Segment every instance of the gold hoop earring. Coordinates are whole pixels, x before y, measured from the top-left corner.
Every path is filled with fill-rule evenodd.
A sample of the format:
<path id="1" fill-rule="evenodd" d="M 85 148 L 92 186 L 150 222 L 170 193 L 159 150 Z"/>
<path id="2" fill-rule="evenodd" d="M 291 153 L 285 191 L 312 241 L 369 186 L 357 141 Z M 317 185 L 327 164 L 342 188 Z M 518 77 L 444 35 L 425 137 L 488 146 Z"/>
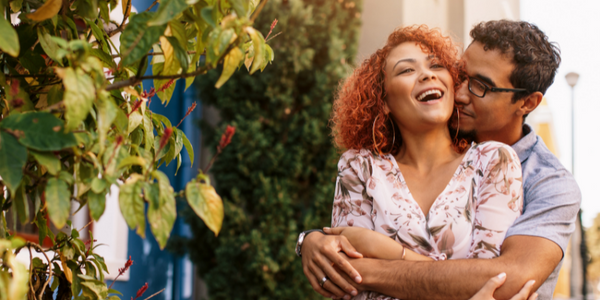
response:
<path id="1" fill-rule="evenodd" d="M 374 144 L 373 147 L 374 145 L 375 150 L 377 150 L 378 154 L 381 154 L 381 151 L 377 146 L 375 135 L 375 125 L 377 120 L 379 116 L 378 114 L 374 120 L 372 131 L 372 135 Z"/>
<path id="2" fill-rule="evenodd" d="M 456 107 L 457 115 L 457 123 L 456 132 L 454 140 L 457 141 L 458 141 L 458 137 L 460 122 L 460 115 L 458 107 Z"/>
<path id="3" fill-rule="evenodd" d="M 392 127 L 393 133 L 393 140 L 392 145 L 390 149 L 390 153 L 392 151 L 395 144 L 395 128 L 394 123 L 391 117 L 389 117 L 389 114 L 387 115 Z"/>

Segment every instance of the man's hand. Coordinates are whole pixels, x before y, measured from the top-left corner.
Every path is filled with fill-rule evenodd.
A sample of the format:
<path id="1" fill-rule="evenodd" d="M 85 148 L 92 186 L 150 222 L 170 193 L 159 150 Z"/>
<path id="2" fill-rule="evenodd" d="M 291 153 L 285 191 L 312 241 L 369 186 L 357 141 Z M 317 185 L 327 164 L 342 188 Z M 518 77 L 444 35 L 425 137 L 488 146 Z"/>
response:
<path id="1" fill-rule="evenodd" d="M 506 280 L 506 273 L 502 273 L 497 276 L 493 277 L 489 280 L 485 284 L 482 289 L 471 298 L 468 300 L 494 300 L 493 294 L 499 287 L 503 285 Z M 533 300 L 537 299 L 538 293 L 533 293 L 528 299 L 528 297 L 535 282 L 535 280 L 529 280 L 518 293 L 509 300 Z"/>
<path id="2" fill-rule="evenodd" d="M 343 251 L 348 257 L 355 258 L 362 258 L 362 254 L 358 253 L 345 237 L 337 235 L 324 235 L 318 232 L 314 232 L 306 236 L 301 248 L 303 269 L 305 275 L 308 279 L 315 291 L 324 296 L 329 298 L 335 295 L 336 297 L 341 298 L 348 295 L 357 295 L 358 291 L 345 279 L 335 270 L 334 266 L 353 279 L 359 284 L 362 280 L 360 274 L 356 271 L 340 252 Z M 321 287 L 320 283 L 326 275 L 328 279 Z"/>

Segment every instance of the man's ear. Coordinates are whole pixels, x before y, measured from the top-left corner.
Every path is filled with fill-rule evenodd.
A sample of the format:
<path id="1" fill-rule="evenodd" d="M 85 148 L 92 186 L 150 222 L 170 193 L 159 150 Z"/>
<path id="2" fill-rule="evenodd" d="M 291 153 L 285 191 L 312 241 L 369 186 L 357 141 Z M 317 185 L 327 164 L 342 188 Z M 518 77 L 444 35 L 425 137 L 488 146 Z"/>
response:
<path id="1" fill-rule="evenodd" d="M 543 98 L 543 94 L 540 92 L 535 92 L 522 99 L 523 102 L 517 111 L 518 116 L 525 116 L 527 115 L 537 108 L 537 107 L 541 102 Z"/>

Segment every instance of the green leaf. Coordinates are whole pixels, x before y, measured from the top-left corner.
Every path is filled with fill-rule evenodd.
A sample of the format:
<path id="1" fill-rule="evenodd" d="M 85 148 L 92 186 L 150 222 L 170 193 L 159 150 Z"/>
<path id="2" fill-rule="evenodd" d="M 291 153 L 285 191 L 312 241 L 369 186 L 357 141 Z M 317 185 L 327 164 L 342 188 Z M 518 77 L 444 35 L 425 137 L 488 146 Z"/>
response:
<path id="1" fill-rule="evenodd" d="M 183 145 L 184 145 L 190 159 L 191 163 L 190 167 L 194 166 L 193 165 L 194 159 L 194 151 L 192 146 L 189 140 L 185 134 L 185 133 L 182 132 Z"/>
<path id="2" fill-rule="evenodd" d="M 96 39 L 101 45 L 102 50 L 106 51 L 110 51 L 109 50 L 106 39 L 105 39 L 103 30 L 101 30 L 95 22 L 87 19 L 85 19 L 86 23 L 91 29 L 93 34 Z"/>
<path id="3" fill-rule="evenodd" d="M 97 57 L 99 59 L 104 63 L 107 68 L 112 69 L 116 69 L 116 65 L 111 55 L 100 49 L 95 48 L 90 50 L 90 55 L 93 56 Z"/>
<path id="4" fill-rule="evenodd" d="M 175 200 L 171 193 L 168 194 L 171 196 L 161 197 L 161 204 L 156 209 L 153 204 L 148 207 L 148 218 L 151 230 L 157 241 L 161 250 L 165 248 L 166 245 L 176 219 L 176 209 Z"/>
<path id="5" fill-rule="evenodd" d="M 59 159 L 54 155 L 53 154 L 48 152 L 44 152 L 30 151 L 30 153 L 41 165 L 45 167 L 48 172 L 49 173 L 56 176 L 61 169 L 61 163 Z"/>
<path id="6" fill-rule="evenodd" d="M 57 151 L 66 148 L 76 146 L 77 142 L 73 133 L 64 133 L 64 128 L 63 121 L 57 118 L 50 113 L 44 112 L 29 112 L 20 114 L 13 114 L 4 119 L 0 124 L 0 128 L 9 129 L 18 135 L 19 142 L 24 145 L 35 150 L 44 151 Z"/>
<path id="7" fill-rule="evenodd" d="M 7 186 L 11 193 L 15 192 L 21 181 L 23 174 L 23 168 L 27 161 L 27 148 L 20 144 L 14 136 L 4 131 L 0 131 L 0 175 L 4 184 Z M 0 123 L 3 125 L 4 122 Z M 10 115 L 7 119 L 11 117 Z"/>
<path id="8" fill-rule="evenodd" d="M 96 20 L 96 19 L 98 15 L 98 0 L 76 0 L 77 11 L 77 15 L 87 18 L 91 20 Z"/>
<path id="9" fill-rule="evenodd" d="M 129 115 L 128 130 L 128 134 L 130 134 L 134 130 L 142 123 L 143 119 L 143 117 L 139 111 L 135 111 Z"/>
<path id="10" fill-rule="evenodd" d="M 96 221 L 100 220 L 98 219 L 103 215 L 105 208 L 106 204 L 106 196 L 103 194 L 97 194 L 91 191 L 90 190 L 87 194 L 88 202 L 88 207 L 89 207 L 92 218 Z"/>
<path id="11" fill-rule="evenodd" d="M 70 185 L 72 185 L 74 182 L 74 177 L 72 173 L 62 170 L 61 170 L 58 175 L 58 178 L 64 181 Z"/>
<path id="12" fill-rule="evenodd" d="M 129 156 L 120 161 L 118 168 L 128 167 L 129 166 L 133 165 L 137 165 L 145 169 L 147 162 L 144 158 L 137 156 Z"/>
<path id="13" fill-rule="evenodd" d="M 23 0 L 14 0 L 10 2 L 10 6 L 13 13 L 16 13 L 20 11 L 22 7 Z"/>
<path id="14" fill-rule="evenodd" d="M 148 150 L 153 146 L 154 136 L 154 129 L 152 120 L 148 111 L 144 116 L 143 123 L 143 128 L 145 135 L 145 149 Z"/>
<path id="15" fill-rule="evenodd" d="M 154 17 L 146 24 L 149 26 L 157 26 L 166 24 L 174 18 L 180 13 L 184 11 L 187 7 L 185 0 L 164 0 L 160 2 L 160 5 Z"/>
<path id="16" fill-rule="evenodd" d="M 142 182 L 138 182 L 143 178 L 138 174 L 134 174 L 126 183 L 120 186 L 119 201 L 120 210 L 124 218 L 130 229 L 138 228 L 137 232 L 140 236 L 145 237 L 145 225 L 144 204 L 142 196 Z"/>
<path id="17" fill-rule="evenodd" d="M 105 180 L 96 177 L 92 179 L 91 188 L 91 189 L 93 192 L 98 194 L 103 193 L 107 185 Z"/>
<path id="18" fill-rule="evenodd" d="M 240 64 L 240 63 L 244 58 L 244 54 L 238 47 L 234 48 L 225 56 L 223 70 L 220 77 L 215 85 L 216 88 L 220 88 L 233 74 Z"/>
<path id="19" fill-rule="evenodd" d="M 25 195 L 24 185 L 21 185 L 13 195 L 13 199 L 17 213 L 22 224 L 27 224 L 29 221 L 29 205 L 26 194 Z"/>
<path id="20" fill-rule="evenodd" d="M 157 90 L 157 94 L 161 100 L 163 104 L 167 105 L 169 102 L 175 89 L 176 82 L 172 82 L 169 87 L 164 87 L 172 80 L 166 79 L 154 79 L 154 85 Z M 172 64 L 171 69 L 163 70 L 163 63 L 157 63 L 152 66 L 153 75 L 163 74 L 161 75 L 172 75 L 177 74 L 178 69 L 180 68 L 178 64 Z"/>
<path id="21" fill-rule="evenodd" d="M 215 233 L 216 237 L 221 229 L 224 216 L 223 203 L 219 195 L 215 191 L 213 187 L 208 184 L 204 184 L 196 181 L 191 181 L 186 186 L 185 192 L 188 203 L 194 211 L 205 223 L 209 229 Z"/>
<path id="22" fill-rule="evenodd" d="M 80 69 L 75 70 L 70 67 L 62 69 L 57 68 L 56 71 L 57 75 L 63 79 L 63 83 L 66 91 L 63 99 L 66 109 L 65 117 L 66 121 L 65 129 L 72 130 L 78 127 L 87 116 L 92 106 L 95 96 L 95 87 L 92 78 Z"/>
<path id="23" fill-rule="evenodd" d="M 169 119 L 165 116 L 161 115 L 157 113 L 153 113 L 152 116 L 153 119 L 159 122 L 161 122 L 167 127 L 172 127 L 172 125 Z"/>
<path id="24" fill-rule="evenodd" d="M 57 103 L 61 101 L 62 101 L 63 95 L 63 90 L 61 89 L 61 85 L 55 85 L 49 90 L 47 98 L 47 102 L 49 106 Z"/>
<path id="25" fill-rule="evenodd" d="M 49 178 L 45 190 L 45 197 L 47 205 L 48 215 L 55 226 L 60 229 L 65 225 L 70 213 L 70 204 L 71 194 L 68 184 L 62 180 L 55 178 Z"/>
<path id="26" fill-rule="evenodd" d="M 88 299 L 105 299 L 108 295 L 108 290 L 107 286 L 104 282 L 97 280 L 93 277 L 84 275 L 78 275 L 78 277 L 82 279 L 80 282 L 82 290 L 82 296 Z"/>
<path id="27" fill-rule="evenodd" d="M 14 57 L 18 57 L 20 50 L 20 46 L 18 36 L 16 31 L 9 21 L 2 16 L 0 19 L 0 50 L 1 50 Z"/>
<path id="28" fill-rule="evenodd" d="M 167 201 L 172 198 L 173 200 L 174 198 L 174 192 L 172 187 L 168 178 L 163 172 L 156 170 L 152 172 L 153 177 L 157 179 L 159 184 L 159 207 L 163 205 Z"/>
<path id="29" fill-rule="evenodd" d="M 119 109 L 110 95 L 105 91 L 101 91 L 98 98 L 96 102 L 97 114 L 97 129 L 99 134 L 100 154 L 104 153 L 104 149 L 106 142 L 106 138 L 107 134 L 110 129 L 113 122 L 117 116 Z"/>
<path id="30" fill-rule="evenodd" d="M 147 23 L 153 18 L 154 12 L 142 12 L 131 17 L 127 26 L 120 37 L 120 51 L 123 65 L 129 65 L 137 61 L 143 57 L 152 49 L 152 45 L 157 42 L 165 30 L 166 25 L 148 27 Z"/>
<path id="31" fill-rule="evenodd" d="M 249 1 L 245 0 L 229 0 L 229 2 L 236 13 L 239 17 L 243 17 L 247 15 L 249 6 Z"/>
<path id="32" fill-rule="evenodd" d="M 46 236 L 48 236 L 48 229 L 46 219 L 43 213 L 39 212 L 41 213 L 38 213 L 35 221 L 34 222 L 38 229 L 39 240 L 39 244 L 42 245 L 44 240 L 45 240 Z"/>
<path id="33" fill-rule="evenodd" d="M 216 21 L 213 17 L 213 8 L 211 7 L 205 7 L 201 10 L 201 14 L 202 20 L 203 18 L 205 22 L 214 28 L 218 25 L 216 25 Z"/>

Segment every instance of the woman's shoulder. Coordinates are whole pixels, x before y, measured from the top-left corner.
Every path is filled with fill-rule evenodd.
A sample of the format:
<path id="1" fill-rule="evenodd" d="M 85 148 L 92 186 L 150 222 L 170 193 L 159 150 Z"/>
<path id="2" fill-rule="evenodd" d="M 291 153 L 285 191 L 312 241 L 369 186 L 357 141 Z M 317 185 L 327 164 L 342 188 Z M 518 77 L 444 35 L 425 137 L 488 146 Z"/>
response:
<path id="1" fill-rule="evenodd" d="M 369 169 L 371 172 L 374 165 L 383 170 L 390 170 L 393 166 L 391 159 L 394 159 L 392 155 L 387 154 L 379 155 L 375 154 L 371 151 L 363 148 L 364 149 L 351 149 L 346 151 L 342 154 L 337 167 L 341 170 L 346 168 L 351 167 L 355 169 Z"/>

